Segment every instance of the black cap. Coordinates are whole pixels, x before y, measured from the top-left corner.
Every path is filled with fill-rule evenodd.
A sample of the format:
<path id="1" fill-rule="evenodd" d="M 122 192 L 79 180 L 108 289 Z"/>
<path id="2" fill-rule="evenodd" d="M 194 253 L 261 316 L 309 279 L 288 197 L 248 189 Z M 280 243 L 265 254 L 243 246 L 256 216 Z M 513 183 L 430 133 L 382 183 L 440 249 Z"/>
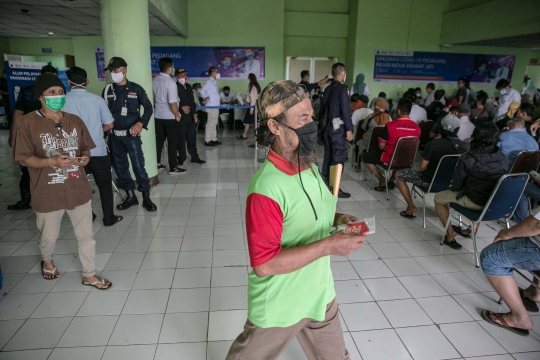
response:
<path id="1" fill-rule="evenodd" d="M 110 70 L 114 70 L 120 67 L 127 67 L 127 64 L 123 58 L 119 57 L 112 57 L 109 62 L 108 65 L 108 67 L 104 69 L 105 71 Z"/>
<path id="2" fill-rule="evenodd" d="M 365 104 L 368 104 L 369 102 L 369 98 L 365 95 L 360 95 L 359 98 L 359 100 Z"/>
<path id="3" fill-rule="evenodd" d="M 51 65 L 44 65 L 41 70 L 41 74 L 48 73 L 58 74 L 58 72 L 56 68 Z"/>
<path id="4" fill-rule="evenodd" d="M 34 89 L 34 94 L 35 98 L 39 98 L 43 93 L 45 91 L 51 87 L 55 86 L 59 86 L 63 89 L 65 94 L 66 89 L 65 86 L 57 75 L 50 73 L 45 73 L 40 75 L 36 79 Z"/>

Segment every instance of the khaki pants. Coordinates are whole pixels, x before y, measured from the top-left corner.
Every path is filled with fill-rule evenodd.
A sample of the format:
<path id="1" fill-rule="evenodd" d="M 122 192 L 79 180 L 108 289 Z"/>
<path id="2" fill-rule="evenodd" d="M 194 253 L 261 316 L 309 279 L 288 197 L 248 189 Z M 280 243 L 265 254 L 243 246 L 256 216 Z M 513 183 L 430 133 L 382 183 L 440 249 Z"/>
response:
<path id="1" fill-rule="evenodd" d="M 205 129 L 205 142 L 217 141 L 217 129 L 219 114 L 219 109 L 207 109 L 206 111 L 208 116 L 207 117 L 207 121 Z"/>
<path id="2" fill-rule="evenodd" d="M 284 328 L 261 328 L 253 324 L 248 319 L 245 325 L 243 333 L 238 336 L 232 345 L 225 360 L 276 360 L 296 336 L 308 360 L 351 360 L 345 345 L 336 300 L 334 299 L 327 307 L 326 316 L 324 320 L 320 322 L 309 319 L 304 319 L 294 325 Z"/>
<path id="3" fill-rule="evenodd" d="M 434 201 L 441 204 L 446 205 L 450 203 L 455 203 L 466 208 L 477 211 L 481 211 L 484 207 L 476 204 L 470 200 L 467 196 L 462 196 L 458 201 L 457 197 L 460 192 L 458 191 L 446 190 L 435 194 Z"/>
<path id="4" fill-rule="evenodd" d="M 92 215 L 91 200 L 85 204 L 77 207 L 72 210 L 61 210 L 45 213 L 41 213 L 37 212 L 37 226 L 41 233 L 39 241 L 39 247 L 43 261 L 52 261 L 56 243 L 59 236 L 61 222 L 64 212 L 67 212 L 70 218 L 77 238 L 79 258 L 81 262 L 83 277 L 90 277 L 96 275 L 95 264 L 95 242 L 92 225 Z"/>

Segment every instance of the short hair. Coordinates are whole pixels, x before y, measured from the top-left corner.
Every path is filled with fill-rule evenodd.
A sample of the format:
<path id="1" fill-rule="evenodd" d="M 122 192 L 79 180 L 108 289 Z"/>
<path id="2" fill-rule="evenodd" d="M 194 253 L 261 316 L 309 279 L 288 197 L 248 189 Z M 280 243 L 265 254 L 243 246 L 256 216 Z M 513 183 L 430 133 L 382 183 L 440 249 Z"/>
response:
<path id="1" fill-rule="evenodd" d="M 158 64 L 160 71 L 163 72 L 167 71 L 170 68 L 174 66 L 173 60 L 169 57 L 163 57 L 159 59 Z"/>
<path id="2" fill-rule="evenodd" d="M 193 87 L 200 86 L 201 86 L 201 83 L 195 83 L 194 82 Z"/>
<path id="3" fill-rule="evenodd" d="M 222 60 L 225 60 L 227 58 L 232 59 L 232 56 L 230 55 L 224 55 L 223 57 L 222 55 Z"/>
<path id="4" fill-rule="evenodd" d="M 420 87 L 416 87 L 415 90 L 416 91 L 421 91 L 421 88 Z"/>
<path id="5" fill-rule="evenodd" d="M 211 75 L 218 72 L 218 68 L 216 67 L 210 67 L 208 71 L 208 74 Z"/>
<path id="6" fill-rule="evenodd" d="M 309 71 L 308 70 L 305 70 L 301 71 L 301 78 L 302 80 L 305 76 L 309 75 Z"/>
<path id="7" fill-rule="evenodd" d="M 378 95 L 379 98 L 386 98 L 387 96 L 385 92 L 380 92 Z"/>
<path id="8" fill-rule="evenodd" d="M 483 122 L 476 126 L 472 134 L 471 141 L 471 146 L 491 146 L 496 145 L 499 141 L 499 137 L 500 133 L 498 127 L 492 122 Z"/>
<path id="9" fill-rule="evenodd" d="M 460 81 L 464 83 L 465 87 L 468 88 L 470 87 L 470 81 L 465 77 L 463 76 L 458 79 L 458 83 Z"/>
<path id="10" fill-rule="evenodd" d="M 429 83 L 426 85 L 426 89 L 427 88 L 434 90 L 435 88 L 435 87 L 434 83 Z"/>
<path id="11" fill-rule="evenodd" d="M 228 86 L 224 86 L 223 89 L 223 91 L 230 91 L 230 87 Z"/>
<path id="12" fill-rule="evenodd" d="M 528 117 L 532 117 L 534 111 L 534 107 L 532 104 L 528 103 L 522 103 L 519 108 L 521 111 L 521 112 L 525 113 Z"/>
<path id="13" fill-rule="evenodd" d="M 445 90 L 443 89 L 438 89 L 440 90 L 436 90 L 434 95 L 434 99 L 436 100 L 440 100 L 444 97 L 445 93 Z"/>
<path id="14" fill-rule="evenodd" d="M 479 103 L 485 106 L 488 97 L 487 94 L 484 92 L 477 94 L 477 103 Z"/>
<path id="15" fill-rule="evenodd" d="M 58 72 L 56 68 L 51 65 L 44 65 L 41 70 L 41 74 L 47 73 L 51 73 L 59 75 L 58 74 Z"/>
<path id="16" fill-rule="evenodd" d="M 508 86 L 509 86 L 509 81 L 506 79 L 501 79 L 497 82 L 496 87 L 496 89 L 500 89 L 505 88 Z"/>
<path id="17" fill-rule="evenodd" d="M 344 64 L 337 62 L 339 63 L 335 63 L 332 67 L 332 76 L 334 77 L 338 76 L 346 69 Z"/>
<path id="18" fill-rule="evenodd" d="M 405 97 L 401 99 L 400 99 L 397 105 L 397 109 L 400 113 L 402 115 L 409 115 L 411 111 L 413 103 L 411 100 Z"/>
<path id="19" fill-rule="evenodd" d="M 414 103 L 416 100 L 416 94 L 414 90 L 413 88 L 413 91 L 407 90 L 403 96 L 403 98 L 408 99 L 412 102 Z"/>
<path id="20" fill-rule="evenodd" d="M 362 100 L 360 100 L 360 95 L 356 93 L 354 94 L 350 97 L 350 102 L 355 102 L 355 103 Z"/>
<path id="21" fill-rule="evenodd" d="M 67 77 L 70 82 L 76 85 L 83 85 L 86 83 L 87 77 L 87 73 L 84 69 L 75 66 L 68 69 L 66 72 Z"/>
<path id="22" fill-rule="evenodd" d="M 509 119 L 507 122 L 507 127 L 511 129 L 517 126 L 524 127 L 525 127 L 525 122 L 523 119 L 519 118 L 512 118 L 514 119 Z"/>

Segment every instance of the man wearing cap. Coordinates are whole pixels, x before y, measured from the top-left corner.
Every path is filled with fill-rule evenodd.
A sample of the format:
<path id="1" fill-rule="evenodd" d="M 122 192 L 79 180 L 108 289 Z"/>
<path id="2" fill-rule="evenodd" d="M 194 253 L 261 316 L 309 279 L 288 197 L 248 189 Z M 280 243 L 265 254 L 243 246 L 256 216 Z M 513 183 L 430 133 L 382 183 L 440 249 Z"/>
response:
<path id="1" fill-rule="evenodd" d="M 32 207 L 36 214 L 37 226 L 40 232 L 38 244 L 42 258 L 42 274 L 45 279 L 57 279 L 60 275 L 53 262 L 55 246 L 59 235 L 62 217 L 66 211 L 71 220 L 77 240 L 78 253 L 82 268 L 83 284 L 105 290 L 111 286 L 110 281 L 96 277 L 95 262 L 95 243 L 92 226 L 92 209 L 91 205 L 92 193 L 83 166 L 87 165 L 90 157 L 90 151 L 95 145 L 85 124 L 78 116 L 60 111 L 65 103 L 65 86 L 55 74 L 42 74 L 36 78 L 34 95 L 42 104 L 42 108 L 17 119 L 17 133 L 13 143 L 13 159 L 28 167 L 31 181 Z"/>
<path id="2" fill-rule="evenodd" d="M 220 75 L 217 67 L 210 67 L 208 72 L 210 77 L 203 86 L 200 91 L 200 95 L 204 98 L 205 106 L 220 107 L 220 98 L 216 80 L 220 78 Z M 205 129 L 205 146 L 216 146 L 222 144 L 217 139 L 217 129 L 219 114 L 219 108 L 213 108 L 211 109 L 206 109 L 207 115 L 207 121 Z"/>
<path id="3" fill-rule="evenodd" d="M 462 103 L 457 106 L 457 116 L 460 121 L 460 127 L 459 131 L 457 135 L 459 139 L 466 142 L 470 141 L 472 134 L 475 128 L 475 126 L 469 117 L 470 111 L 470 106 L 466 103 Z"/>
<path id="4" fill-rule="evenodd" d="M 330 236 L 332 226 L 356 221 L 356 217 L 335 213 L 337 199 L 328 191 L 315 163 L 314 149 L 316 143 L 317 127 L 312 118 L 313 112 L 308 93 L 291 80 L 271 82 L 261 93 L 257 103 L 261 125 L 258 129 L 257 140 L 260 146 L 270 146 L 268 157 L 252 179 L 249 187 L 246 211 L 246 229 L 251 265 L 253 269 L 248 278 L 248 318 L 243 331 L 232 344 L 226 360 L 276 359 L 296 336 L 308 359 L 341 360 L 351 359 L 345 347 L 338 313 L 329 255 L 347 256 L 364 244 L 365 236 L 340 231 Z"/>
<path id="5" fill-rule="evenodd" d="M 184 68 L 177 68 L 175 75 L 177 82 L 177 91 L 181 106 L 182 119 L 180 122 L 180 127 L 178 143 L 178 163 L 181 167 L 187 158 L 186 151 L 186 142 L 187 144 L 187 149 L 191 157 L 191 162 L 194 163 L 203 164 L 206 162 L 199 157 L 196 144 L 196 138 L 198 118 L 195 101 L 194 100 L 196 95 L 194 94 L 191 86 L 187 82 L 187 73 Z"/>
<path id="6" fill-rule="evenodd" d="M 123 219 L 123 217 L 114 215 L 114 198 L 112 186 L 111 161 L 107 146 L 104 139 L 104 133 L 113 128 L 113 118 L 108 108 L 103 99 L 99 96 L 88 92 L 86 89 L 89 83 L 86 71 L 79 67 L 72 67 L 66 72 L 71 90 L 66 96 L 66 103 L 63 108 L 64 112 L 76 115 L 80 117 L 86 125 L 93 140 L 96 146 L 91 151 L 91 157 L 85 170 L 92 173 L 100 194 L 100 199 L 103 215 L 103 222 L 104 226 L 112 226 Z"/>
<path id="7" fill-rule="evenodd" d="M 163 57 L 158 61 L 160 72 L 152 81 L 152 86 L 154 97 L 156 142 L 158 170 L 166 169 L 161 162 L 162 149 L 166 138 L 168 143 L 168 149 L 169 175 L 175 175 L 185 174 L 187 170 L 177 166 L 176 151 L 180 134 L 180 128 L 181 116 L 179 112 L 179 104 L 176 84 L 172 77 L 174 72 L 174 64 L 171 58 L 167 57 Z"/>
<path id="8" fill-rule="evenodd" d="M 460 128 L 460 121 L 456 116 L 448 115 L 441 120 L 441 133 L 439 137 L 430 141 L 422 153 L 422 157 L 420 170 L 411 170 L 407 169 L 398 171 L 396 185 L 407 204 L 406 210 L 400 212 L 400 215 L 407 218 L 415 218 L 414 214 L 417 210 L 412 199 L 407 182 L 419 187 L 427 189 L 431 182 L 441 159 L 444 155 L 463 154 L 469 150 L 469 144 L 458 139 L 457 135 Z"/>
<path id="9" fill-rule="evenodd" d="M 16 127 L 17 119 L 22 116 L 41 108 L 42 104 L 38 99 L 34 97 L 34 85 L 22 87 L 16 100 L 15 110 L 13 114 L 13 119 L 11 124 L 10 135 L 8 141 L 11 148 L 16 135 Z M 31 208 L 30 204 L 31 200 L 30 187 L 30 176 L 27 167 L 20 165 L 21 173 L 21 177 L 19 185 L 21 200 L 14 204 L 7 207 L 8 210 L 26 210 Z M 41 74 L 50 73 L 57 75 L 57 69 L 50 65 L 44 65 L 41 70 Z"/>
<path id="10" fill-rule="evenodd" d="M 332 74 L 333 78 L 331 83 L 325 90 L 325 94 L 322 104 L 327 111 L 327 117 L 328 123 L 324 133 L 324 157 L 322 169 L 322 175 L 326 182 L 328 182 L 331 165 L 344 164 L 346 159 L 347 141 L 353 141 L 353 127 L 349 105 L 348 90 L 346 86 L 342 84 L 346 78 L 346 72 L 345 65 L 341 63 L 337 63 L 332 66 Z M 339 198 L 349 198 L 351 195 L 339 189 Z"/>
<path id="11" fill-rule="evenodd" d="M 138 184 L 138 189 L 143 195 L 143 207 L 148 211 L 156 211 L 158 207 L 150 200 L 150 181 L 144 166 L 144 155 L 142 149 L 141 135 L 142 129 L 147 127 L 153 112 L 151 103 L 144 89 L 136 83 L 128 81 L 126 77 L 127 71 L 127 63 L 121 57 L 112 57 L 105 71 L 110 70 L 113 83 L 107 85 L 102 94 L 114 118 L 114 128 L 111 132 L 111 139 L 112 165 L 123 188 L 126 192 L 127 199 L 116 207 L 120 210 L 124 210 L 139 204 L 138 200 L 134 192 L 135 186 L 129 171 L 128 154 L 130 158 L 132 167 Z M 144 107 L 144 114 L 140 115 L 140 106 Z"/>

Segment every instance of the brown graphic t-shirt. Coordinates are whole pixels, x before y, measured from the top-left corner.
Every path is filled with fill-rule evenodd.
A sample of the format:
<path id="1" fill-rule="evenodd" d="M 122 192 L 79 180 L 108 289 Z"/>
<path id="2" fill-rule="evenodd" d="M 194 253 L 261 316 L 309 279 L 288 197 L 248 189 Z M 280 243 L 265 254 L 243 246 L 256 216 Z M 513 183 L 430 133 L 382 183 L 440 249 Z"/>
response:
<path id="1" fill-rule="evenodd" d="M 23 161 L 32 156 L 40 158 L 49 158 L 64 154 L 73 157 L 81 157 L 84 150 L 89 157 L 90 151 L 95 145 L 84 122 L 76 115 L 65 113 L 59 123 L 62 127 L 56 127 L 53 120 L 45 118 L 37 110 L 19 118 L 15 141 L 13 145 L 14 153 L 14 161 Z M 66 209 L 71 210 L 88 202 L 93 197 L 83 166 L 73 165 L 64 169 L 51 166 L 40 168 L 28 168 L 30 176 L 31 205 L 35 212 L 46 213 Z"/>

